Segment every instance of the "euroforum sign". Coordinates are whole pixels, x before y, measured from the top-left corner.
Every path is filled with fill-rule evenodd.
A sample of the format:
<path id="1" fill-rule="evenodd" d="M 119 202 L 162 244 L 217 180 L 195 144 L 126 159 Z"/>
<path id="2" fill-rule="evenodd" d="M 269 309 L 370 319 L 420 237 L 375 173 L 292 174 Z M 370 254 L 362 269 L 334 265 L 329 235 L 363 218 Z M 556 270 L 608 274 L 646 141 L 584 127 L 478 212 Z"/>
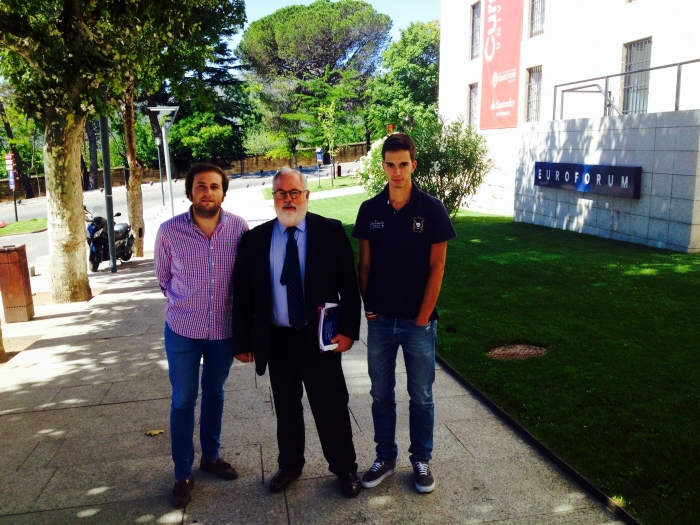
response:
<path id="1" fill-rule="evenodd" d="M 635 199 L 640 199 L 642 167 L 589 165 L 564 163 L 536 162 L 534 176 L 535 186 L 607 195 Z"/>

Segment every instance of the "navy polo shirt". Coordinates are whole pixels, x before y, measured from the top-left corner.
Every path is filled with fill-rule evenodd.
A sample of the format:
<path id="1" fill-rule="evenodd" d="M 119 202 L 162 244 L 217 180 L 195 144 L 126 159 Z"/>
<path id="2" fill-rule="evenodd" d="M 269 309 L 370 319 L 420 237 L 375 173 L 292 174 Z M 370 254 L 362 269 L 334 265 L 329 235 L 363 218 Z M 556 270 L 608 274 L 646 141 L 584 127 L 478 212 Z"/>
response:
<path id="1" fill-rule="evenodd" d="M 413 320 L 417 317 L 423 298 L 429 272 L 430 254 L 432 245 L 452 239 L 456 234 L 446 210 L 441 201 L 420 190 L 413 181 L 410 199 L 398 212 L 390 205 L 388 185 L 376 196 L 366 201 L 361 205 L 352 234 L 355 238 L 369 240 L 371 254 L 370 271 L 365 300 L 365 310 L 388 317 Z M 438 314 L 434 308 L 430 320 L 438 319 Z"/>

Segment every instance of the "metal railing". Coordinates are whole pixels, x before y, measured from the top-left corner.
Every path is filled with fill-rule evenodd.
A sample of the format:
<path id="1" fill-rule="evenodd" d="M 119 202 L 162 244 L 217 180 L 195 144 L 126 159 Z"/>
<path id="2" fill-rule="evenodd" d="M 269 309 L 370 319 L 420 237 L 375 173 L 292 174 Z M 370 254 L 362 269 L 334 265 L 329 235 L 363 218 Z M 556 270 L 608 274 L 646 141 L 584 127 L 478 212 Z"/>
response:
<path id="1" fill-rule="evenodd" d="M 675 111 L 679 111 L 680 103 L 682 66 L 693 63 L 700 62 L 699 58 L 694 60 L 642 69 L 610 75 L 586 79 L 584 80 L 554 85 L 553 120 L 557 120 L 557 93 L 560 88 L 573 85 L 600 80 L 604 80 L 606 84 L 604 88 L 597 84 L 589 84 L 568 89 L 561 90 L 560 117 L 558 118 L 563 119 L 564 103 L 564 97 L 565 93 L 602 93 L 604 100 L 604 109 L 603 116 L 611 116 L 613 108 L 619 115 L 623 112 L 613 103 L 609 86 L 609 82 L 611 78 L 622 77 L 629 77 L 644 72 L 677 67 L 675 98 Z M 597 90 L 584 91 L 589 88 L 597 88 Z"/>

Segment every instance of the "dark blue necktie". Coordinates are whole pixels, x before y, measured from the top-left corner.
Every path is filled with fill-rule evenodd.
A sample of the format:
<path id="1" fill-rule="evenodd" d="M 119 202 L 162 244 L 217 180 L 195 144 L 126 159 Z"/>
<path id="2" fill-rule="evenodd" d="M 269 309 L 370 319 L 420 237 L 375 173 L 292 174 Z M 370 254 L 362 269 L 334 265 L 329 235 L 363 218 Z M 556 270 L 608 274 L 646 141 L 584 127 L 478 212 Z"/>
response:
<path id="1" fill-rule="evenodd" d="M 303 327 L 306 321 L 304 303 L 303 286 L 299 258 L 298 247 L 295 237 L 296 227 L 293 226 L 286 229 L 288 237 L 285 259 L 281 275 L 280 283 L 287 288 L 287 298 L 288 314 L 290 325 L 298 330 Z"/>

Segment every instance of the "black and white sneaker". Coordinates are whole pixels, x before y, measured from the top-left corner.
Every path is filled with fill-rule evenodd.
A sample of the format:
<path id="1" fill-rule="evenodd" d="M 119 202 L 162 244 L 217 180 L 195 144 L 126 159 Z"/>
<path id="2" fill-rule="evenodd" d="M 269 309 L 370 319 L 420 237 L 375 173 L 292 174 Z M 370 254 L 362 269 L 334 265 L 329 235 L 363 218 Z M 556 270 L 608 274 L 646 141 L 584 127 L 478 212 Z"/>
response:
<path id="1" fill-rule="evenodd" d="M 361 483 L 363 488 L 372 488 L 378 485 L 387 477 L 395 473 L 396 467 L 396 462 L 387 462 L 377 458 L 369 470 L 361 477 Z"/>
<path id="2" fill-rule="evenodd" d="M 430 470 L 429 462 L 413 461 L 413 467 L 415 479 L 415 486 L 418 491 L 422 493 L 429 493 L 433 491 L 435 487 L 435 482 Z"/>

